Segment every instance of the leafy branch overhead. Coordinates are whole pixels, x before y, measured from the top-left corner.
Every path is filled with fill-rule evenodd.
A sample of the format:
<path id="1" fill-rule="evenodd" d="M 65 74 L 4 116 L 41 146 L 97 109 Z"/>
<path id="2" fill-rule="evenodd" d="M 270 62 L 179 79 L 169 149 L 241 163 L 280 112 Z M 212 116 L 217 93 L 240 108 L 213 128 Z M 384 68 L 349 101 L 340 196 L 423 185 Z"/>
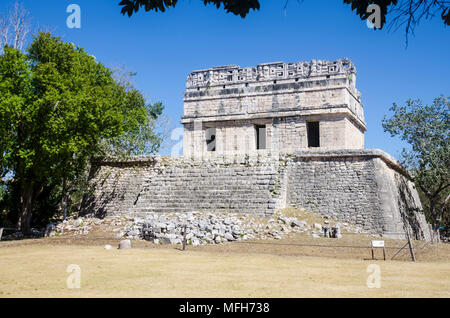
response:
<path id="1" fill-rule="evenodd" d="M 372 13 L 368 9 L 369 5 L 375 4 L 380 7 L 381 19 L 381 27 L 385 26 L 386 20 L 386 15 L 388 14 L 388 10 L 391 5 L 396 6 L 399 2 L 396 0 L 344 0 L 345 4 L 351 5 L 352 11 L 356 11 L 356 14 L 363 20 L 367 20 Z"/>
<path id="2" fill-rule="evenodd" d="M 367 20 L 372 13 L 368 8 L 371 5 L 378 5 L 381 12 L 381 29 L 386 23 L 386 17 L 389 13 L 391 16 L 389 26 L 395 28 L 405 26 L 405 34 L 413 33 L 415 27 L 422 19 L 429 20 L 439 15 L 446 26 L 450 25 L 450 1 L 442 0 L 357 0 L 344 0 L 344 3 L 351 5 L 351 7 L 362 20 Z"/>
<path id="3" fill-rule="evenodd" d="M 386 23 L 386 16 L 392 13 L 391 26 L 396 27 L 405 26 L 406 34 L 413 33 L 415 26 L 423 19 L 428 20 L 439 14 L 445 25 L 450 25 L 450 1 L 442 0 L 347 0 L 343 0 L 344 4 L 351 5 L 351 9 L 363 20 L 367 20 L 371 15 L 371 11 L 367 12 L 369 6 L 374 4 L 380 6 L 381 22 L 381 29 Z M 174 8 L 179 0 L 123 0 L 118 4 L 123 7 L 121 9 L 122 14 L 126 14 L 130 17 L 142 7 L 147 11 L 164 12 L 170 8 Z M 260 0 L 202 0 L 205 6 L 211 4 L 215 5 L 219 10 L 222 6 L 227 13 L 232 13 L 240 16 L 244 19 L 251 10 L 260 10 Z M 284 6 L 285 8 L 290 0 L 284 0 Z"/>
<path id="4" fill-rule="evenodd" d="M 122 6 L 121 14 L 128 14 L 128 16 L 132 16 L 134 12 L 135 14 L 142 7 L 144 7 L 145 11 L 157 11 L 165 12 L 166 9 L 175 7 L 178 1 L 179 0 L 122 0 L 119 5 Z M 243 18 L 248 14 L 251 9 L 256 10 L 260 9 L 260 5 L 258 0 L 202 0 L 205 6 L 211 4 L 215 5 L 219 9 L 222 4 L 227 13 L 232 13 L 236 15 L 239 15 Z"/>

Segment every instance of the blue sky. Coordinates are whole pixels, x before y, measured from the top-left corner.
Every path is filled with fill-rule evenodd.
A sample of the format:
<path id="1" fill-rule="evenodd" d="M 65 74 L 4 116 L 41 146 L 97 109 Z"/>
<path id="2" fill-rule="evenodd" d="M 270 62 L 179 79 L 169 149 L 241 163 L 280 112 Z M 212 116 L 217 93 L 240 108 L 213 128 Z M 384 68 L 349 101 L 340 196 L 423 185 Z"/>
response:
<path id="1" fill-rule="evenodd" d="M 72 42 L 84 48 L 101 62 L 109 66 L 120 65 L 138 73 L 135 79 L 135 84 L 151 102 L 162 101 L 166 107 L 165 114 L 172 119 L 174 127 L 180 126 L 179 122 L 183 111 L 183 93 L 187 76 L 190 71 L 219 65 L 236 64 L 242 66 L 254 66 L 260 63 L 275 61 L 294 62 L 315 59 L 334 59 L 349 57 L 355 64 L 358 72 L 356 86 L 361 91 L 368 130 L 365 136 L 366 148 L 381 148 L 397 158 L 404 143 L 383 132 L 381 121 L 393 102 L 402 103 L 409 98 L 419 98 L 428 103 L 441 94 L 450 95 L 449 77 L 450 69 L 450 29 L 444 27 L 439 16 L 430 22 L 424 21 L 417 28 L 414 36 L 409 38 L 409 46 L 405 48 L 405 35 L 402 29 L 395 31 L 369 29 L 342 0 L 315 0 L 291 1 L 284 11 L 284 0 L 261 0 L 261 10 L 250 13 L 245 20 L 212 7 L 204 7 L 201 0 L 181 0 L 176 8 L 165 13 L 141 12 L 131 18 L 120 15 L 119 0 L 51 0 L 47 1 L 23 0 L 25 7 L 30 11 L 35 26 L 48 27 L 65 41 Z M 82 29 L 69 29 L 66 25 L 66 7 L 72 3 L 80 5 L 82 12 Z M 0 4 L 2 13 L 10 1 L 2 0 Z"/>

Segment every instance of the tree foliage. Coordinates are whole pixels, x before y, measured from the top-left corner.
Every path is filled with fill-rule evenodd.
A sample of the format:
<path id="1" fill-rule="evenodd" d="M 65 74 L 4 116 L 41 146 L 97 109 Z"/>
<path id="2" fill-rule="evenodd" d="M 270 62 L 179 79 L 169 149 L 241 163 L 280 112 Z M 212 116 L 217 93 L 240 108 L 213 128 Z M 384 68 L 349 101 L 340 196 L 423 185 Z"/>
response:
<path id="1" fill-rule="evenodd" d="M 91 158 L 99 154 L 108 154 L 102 146 L 109 144 L 111 153 L 117 144 L 127 144 L 129 153 L 140 151 L 149 144 L 131 144 L 142 139 L 155 143 L 151 151 L 157 150 L 158 136 L 151 131 L 152 124 L 162 111 L 162 104 L 148 105 L 142 95 L 135 88 L 122 86 L 114 80 L 111 71 L 82 49 L 70 43 L 65 43 L 47 33 L 40 33 L 34 40 L 25 54 L 14 48 L 6 46 L 0 58 L 0 154 L 0 171 L 2 178 L 11 173 L 17 194 L 11 194 L 18 210 L 18 227 L 26 232 L 30 230 L 32 213 L 38 201 L 46 192 L 50 195 L 57 186 L 62 187 L 65 193 L 68 183 L 75 182 L 84 172 Z"/>
<path id="2" fill-rule="evenodd" d="M 363 20 L 367 20 L 372 13 L 366 9 L 371 5 L 375 4 L 379 6 L 381 11 L 381 29 L 385 25 L 386 21 L 386 15 L 388 14 L 388 10 L 390 6 L 395 6 L 398 4 L 398 0 L 344 0 L 345 4 L 351 5 L 351 9 Z"/>
<path id="3" fill-rule="evenodd" d="M 442 0 L 347 0 L 343 0 L 344 4 L 350 5 L 352 10 L 363 20 L 369 19 L 371 12 L 367 12 L 369 6 L 373 4 L 380 6 L 381 20 L 381 29 L 386 23 L 386 16 L 391 13 L 393 17 L 391 22 L 391 26 L 396 27 L 405 26 L 406 35 L 413 33 L 416 25 L 423 19 L 427 20 L 439 15 L 446 26 L 450 25 L 450 1 Z M 122 7 L 121 10 L 122 14 L 126 14 L 130 17 L 142 7 L 146 11 L 164 12 L 170 8 L 174 8 L 179 0 L 123 0 L 118 4 Z M 202 0 L 205 6 L 211 4 L 215 5 L 218 9 L 223 5 L 224 10 L 228 13 L 232 13 L 240 16 L 244 19 L 251 10 L 260 10 L 260 0 Z M 290 0 L 284 0 L 284 6 L 285 8 Z"/>
<path id="4" fill-rule="evenodd" d="M 391 22 L 387 25 L 391 28 L 397 29 L 401 27 L 405 27 L 406 43 L 408 43 L 408 37 L 410 34 L 414 34 L 415 27 L 423 20 L 429 20 L 438 15 L 446 26 L 450 26 L 450 1 L 442 0 L 359 0 L 344 0 L 344 3 L 351 5 L 351 7 L 362 20 L 367 20 L 372 13 L 367 11 L 368 6 L 375 4 L 380 7 L 381 15 L 381 28 L 386 25 L 387 20 L 386 18 L 389 13 L 391 17 Z"/>
<path id="5" fill-rule="evenodd" d="M 122 14 L 128 14 L 130 16 L 139 11 L 142 6 L 146 11 L 165 12 L 169 8 L 174 8 L 178 2 L 178 0 L 122 0 L 119 4 L 122 8 L 121 10 Z M 232 13 L 236 15 L 239 15 L 243 18 L 248 14 L 250 10 L 260 10 L 260 5 L 258 0 L 202 0 L 205 6 L 210 4 L 214 5 L 218 8 L 220 8 L 222 4 L 227 13 Z"/>
<path id="6" fill-rule="evenodd" d="M 440 96 L 434 100 L 431 105 L 425 105 L 419 100 L 407 100 L 405 106 L 399 106 L 394 103 L 390 110 L 393 112 L 392 118 L 383 118 L 383 128 L 393 136 L 398 136 L 410 145 L 410 149 L 403 149 L 402 156 L 402 163 L 411 173 L 417 186 L 421 190 L 425 208 L 430 220 L 435 228 L 441 225 L 450 226 L 448 209 L 450 193 L 450 142 L 449 138 L 450 124 L 450 101 L 449 97 Z"/>

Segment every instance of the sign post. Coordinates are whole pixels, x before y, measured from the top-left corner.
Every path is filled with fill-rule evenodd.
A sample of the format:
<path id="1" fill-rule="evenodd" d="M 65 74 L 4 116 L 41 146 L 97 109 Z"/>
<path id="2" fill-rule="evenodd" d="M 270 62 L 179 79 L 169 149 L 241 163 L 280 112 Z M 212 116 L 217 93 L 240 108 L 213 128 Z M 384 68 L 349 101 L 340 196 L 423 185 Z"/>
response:
<path id="1" fill-rule="evenodd" d="M 383 248 L 383 257 L 384 261 L 386 260 L 385 243 L 384 241 L 376 240 L 375 240 L 371 242 L 371 248 L 372 256 L 372 260 L 376 260 L 374 256 L 374 248 Z"/>

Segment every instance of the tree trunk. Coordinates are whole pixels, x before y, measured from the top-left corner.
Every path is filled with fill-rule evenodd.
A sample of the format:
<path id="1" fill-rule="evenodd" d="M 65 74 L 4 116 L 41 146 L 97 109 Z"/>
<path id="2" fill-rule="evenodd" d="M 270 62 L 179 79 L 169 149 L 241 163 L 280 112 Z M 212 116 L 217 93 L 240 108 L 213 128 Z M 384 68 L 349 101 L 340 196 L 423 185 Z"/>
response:
<path id="1" fill-rule="evenodd" d="M 439 243 L 440 241 L 440 237 L 439 230 L 440 222 L 438 221 L 438 217 L 436 209 L 436 203 L 434 200 L 430 199 L 430 214 L 432 219 L 433 231 L 433 244 L 434 242 Z"/>
<path id="2" fill-rule="evenodd" d="M 67 217 L 68 200 L 67 189 L 66 179 L 64 176 L 63 180 L 62 193 L 62 201 L 63 217 L 63 221 L 65 221 Z"/>
<path id="3" fill-rule="evenodd" d="M 19 217 L 17 226 L 20 231 L 25 234 L 30 234 L 31 230 L 32 202 L 33 204 L 33 186 L 31 182 L 23 181 L 20 196 Z"/>

